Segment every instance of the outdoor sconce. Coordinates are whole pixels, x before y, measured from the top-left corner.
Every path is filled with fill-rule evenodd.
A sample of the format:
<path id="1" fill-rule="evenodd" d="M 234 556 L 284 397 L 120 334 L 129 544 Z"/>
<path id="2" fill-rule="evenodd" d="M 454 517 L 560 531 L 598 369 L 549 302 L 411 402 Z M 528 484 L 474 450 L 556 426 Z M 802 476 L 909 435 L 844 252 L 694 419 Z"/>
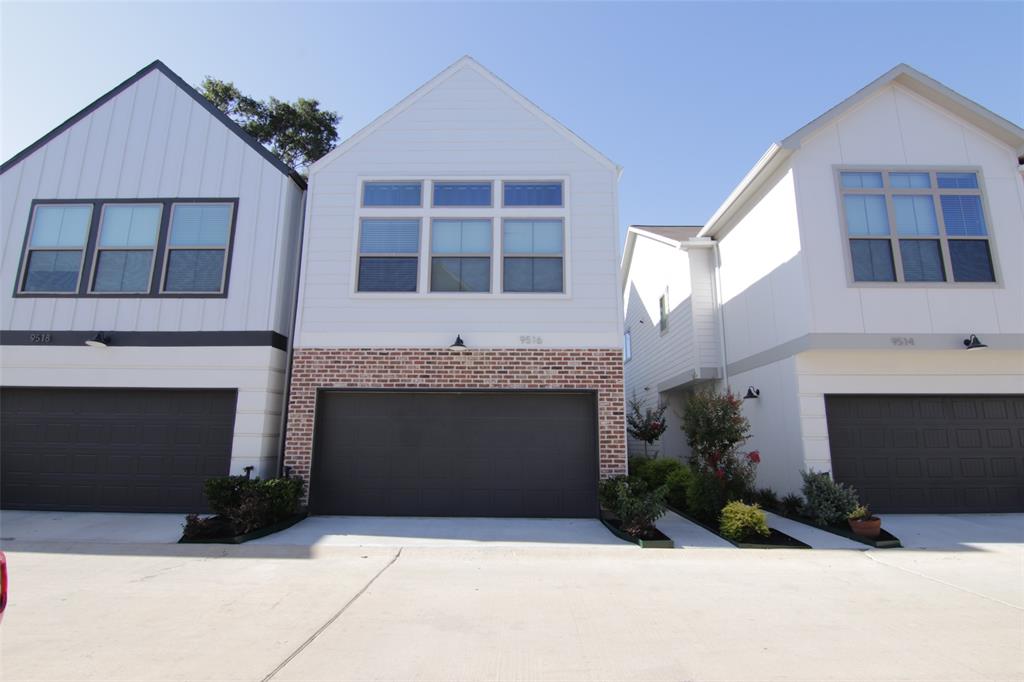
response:
<path id="1" fill-rule="evenodd" d="M 980 341 L 976 335 L 972 333 L 969 338 L 962 340 L 966 350 L 973 350 L 987 348 L 988 346 Z"/>
<path id="2" fill-rule="evenodd" d="M 752 386 L 748 386 L 746 393 L 743 398 L 744 400 L 753 399 L 758 399 L 760 395 L 760 390 Z"/>
<path id="3" fill-rule="evenodd" d="M 468 350 L 468 349 L 461 337 L 461 335 L 457 335 L 455 342 L 449 346 L 450 350 L 458 352 L 463 352 Z"/>
<path id="4" fill-rule="evenodd" d="M 111 336 L 102 332 L 98 332 L 92 339 L 85 340 L 85 345 L 98 348 L 103 348 L 109 346 L 111 343 Z"/>

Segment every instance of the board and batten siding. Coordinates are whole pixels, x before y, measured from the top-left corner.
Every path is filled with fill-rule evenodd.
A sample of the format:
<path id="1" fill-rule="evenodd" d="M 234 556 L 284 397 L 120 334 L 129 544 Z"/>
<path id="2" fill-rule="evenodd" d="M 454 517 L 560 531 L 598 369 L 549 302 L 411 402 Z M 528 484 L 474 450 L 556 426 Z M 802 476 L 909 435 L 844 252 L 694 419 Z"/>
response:
<path id="1" fill-rule="evenodd" d="M 328 157 L 311 169 L 296 345 L 307 347 L 384 347 L 447 346 L 460 333 L 470 347 L 520 347 L 524 337 L 540 337 L 542 347 L 622 347 L 621 303 L 618 292 L 617 170 L 574 143 L 517 101 L 475 67 L 462 67 L 336 157 Z M 422 290 L 418 294 L 354 294 L 360 184 L 363 179 L 482 180 L 500 179 L 563 180 L 567 244 L 565 254 L 566 294 L 433 294 Z M 500 181 L 494 184 L 495 209 L 424 209 L 421 215 L 478 217 L 499 216 L 543 217 L 562 213 L 557 209 L 501 209 Z M 425 219 L 421 234 L 421 273 L 429 250 Z M 492 281 L 492 292 L 500 292 L 500 282 Z M 430 207 L 430 197 L 424 188 L 424 205 Z M 499 244 L 494 244 L 494 257 L 501 258 Z M 396 216 L 409 215 L 406 208 Z"/>
<path id="2" fill-rule="evenodd" d="M 0 323 L 3 329 L 34 330 L 177 331 L 219 331 L 270 330 L 289 335 L 303 194 L 299 187 L 158 70 L 154 69 L 0 175 L 0 207 L 2 259 L 0 266 Z M 227 298 L 128 298 L 106 297 L 56 298 L 13 297 L 32 201 L 49 199 L 172 198 L 239 198 Z"/>

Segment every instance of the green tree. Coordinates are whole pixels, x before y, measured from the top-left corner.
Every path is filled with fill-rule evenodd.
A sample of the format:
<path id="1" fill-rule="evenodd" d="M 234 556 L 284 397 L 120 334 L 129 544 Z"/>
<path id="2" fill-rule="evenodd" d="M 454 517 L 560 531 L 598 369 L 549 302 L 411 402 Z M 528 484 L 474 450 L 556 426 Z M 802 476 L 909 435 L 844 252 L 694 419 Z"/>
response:
<path id="1" fill-rule="evenodd" d="M 226 82 L 207 76 L 197 89 L 201 94 L 290 167 L 304 173 L 308 166 L 332 150 L 335 146 L 338 136 L 336 127 L 341 117 L 336 112 L 321 110 L 319 102 L 314 99 L 299 98 L 294 102 L 286 102 L 270 96 L 265 102 L 242 94 L 232 82 Z"/>

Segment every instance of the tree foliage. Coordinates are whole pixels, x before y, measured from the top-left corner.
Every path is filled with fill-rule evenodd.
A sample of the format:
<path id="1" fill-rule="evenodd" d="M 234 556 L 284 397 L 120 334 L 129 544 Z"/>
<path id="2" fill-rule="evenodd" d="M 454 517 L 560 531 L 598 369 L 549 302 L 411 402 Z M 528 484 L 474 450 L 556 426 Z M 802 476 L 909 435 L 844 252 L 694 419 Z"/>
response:
<path id="1" fill-rule="evenodd" d="M 341 118 L 336 112 L 321 110 L 318 100 L 299 98 L 293 103 L 270 97 L 264 101 L 242 94 L 234 84 L 207 76 L 197 89 L 201 94 L 290 167 L 302 173 L 311 164 L 332 150 L 335 146 L 338 136 L 336 126 Z"/>
<path id="2" fill-rule="evenodd" d="M 664 415 L 666 408 L 665 404 L 654 408 L 645 407 L 643 401 L 633 398 L 628 401 L 629 412 L 626 417 L 628 435 L 645 443 L 645 454 L 648 445 L 652 444 L 661 437 L 667 427 Z"/>

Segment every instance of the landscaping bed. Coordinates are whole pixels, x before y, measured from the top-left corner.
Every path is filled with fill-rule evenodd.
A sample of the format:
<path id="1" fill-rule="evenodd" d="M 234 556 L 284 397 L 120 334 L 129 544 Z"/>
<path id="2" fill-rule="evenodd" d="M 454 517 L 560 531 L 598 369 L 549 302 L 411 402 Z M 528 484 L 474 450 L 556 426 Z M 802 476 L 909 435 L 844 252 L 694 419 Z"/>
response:
<path id="1" fill-rule="evenodd" d="M 305 482 L 301 479 L 288 477 L 263 480 L 247 475 L 212 478 L 204 482 L 204 494 L 214 515 L 205 518 L 193 513 L 186 516 L 183 533 L 178 543 L 206 543 L 239 544 L 283 530 L 299 522 L 307 516 L 307 512 L 301 505 Z"/>
<path id="2" fill-rule="evenodd" d="M 719 530 L 707 524 L 680 510 L 670 507 L 671 511 L 703 528 L 739 548 L 750 549 L 811 549 L 810 545 L 770 527 L 768 536 L 755 535 L 749 535 L 741 540 L 737 541 L 724 536 Z"/>
<path id="3" fill-rule="evenodd" d="M 623 540 L 636 544 L 642 548 L 674 548 L 674 541 L 655 527 L 644 531 L 637 535 L 633 535 L 622 530 L 620 521 L 612 515 L 602 512 L 600 519 L 603 524 L 613 534 Z"/>
<path id="4" fill-rule="evenodd" d="M 235 534 L 235 525 L 231 520 L 223 516 L 215 516 L 202 519 L 190 535 L 182 535 L 178 542 L 182 544 L 239 544 L 285 530 L 307 517 L 307 512 L 301 512 L 293 515 L 283 520 L 265 527 L 241 534 Z"/>
<path id="5" fill-rule="evenodd" d="M 829 532 L 860 543 L 877 548 L 902 548 L 901 541 L 884 528 L 880 529 L 879 537 L 873 539 L 857 535 L 848 526 L 830 525 L 821 526 L 814 523 L 811 519 L 787 514 L 773 510 L 777 514 L 786 518 L 823 531 Z"/>

